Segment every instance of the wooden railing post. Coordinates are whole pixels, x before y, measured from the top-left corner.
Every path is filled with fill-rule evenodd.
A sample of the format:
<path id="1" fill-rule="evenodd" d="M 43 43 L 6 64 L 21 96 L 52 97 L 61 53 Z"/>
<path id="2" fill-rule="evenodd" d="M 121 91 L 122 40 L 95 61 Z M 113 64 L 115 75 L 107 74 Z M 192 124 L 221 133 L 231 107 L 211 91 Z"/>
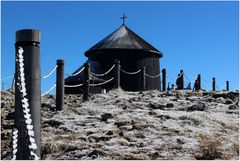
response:
<path id="1" fill-rule="evenodd" d="M 114 82 L 114 88 L 119 88 L 120 86 L 120 61 L 116 59 L 115 62 L 115 67 Z"/>
<path id="2" fill-rule="evenodd" d="M 215 91 L 216 87 L 215 77 L 213 78 L 212 79 L 212 91 Z"/>
<path id="3" fill-rule="evenodd" d="M 229 81 L 226 81 L 226 91 L 229 91 Z"/>
<path id="4" fill-rule="evenodd" d="M 57 60 L 57 69 L 56 84 L 56 110 L 57 110 L 61 111 L 64 106 L 64 60 Z"/>
<path id="5" fill-rule="evenodd" d="M 166 91 L 166 71 L 165 67 L 162 71 L 162 90 L 165 91 Z"/>
<path id="6" fill-rule="evenodd" d="M 18 62 L 16 62 L 15 75 L 15 115 L 15 125 L 18 129 L 17 160 L 29 160 L 30 158 L 29 140 L 26 140 L 28 135 L 26 132 L 26 127 L 25 119 L 23 116 L 23 108 L 21 99 L 26 98 L 28 102 L 31 115 L 32 123 L 34 132 L 34 136 L 37 147 L 35 152 L 38 157 L 41 157 L 41 98 L 41 93 L 40 88 L 41 90 L 40 67 L 40 30 L 24 29 L 25 30 L 20 30 L 16 32 L 16 41 L 15 45 L 16 51 L 16 58 L 19 53 L 20 48 L 23 56 L 24 71 L 22 71 L 24 74 L 24 79 L 21 80 L 25 82 L 26 94 L 24 97 L 19 89 L 20 78 L 18 68 L 19 67 Z"/>
<path id="7" fill-rule="evenodd" d="M 84 67 L 85 67 L 84 71 L 84 75 L 83 90 L 83 102 L 86 101 L 90 100 L 89 99 L 89 91 L 90 77 L 90 64 L 88 63 L 84 63 Z"/>
<path id="8" fill-rule="evenodd" d="M 142 81 L 141 79 L 142 86 L 141 90 L 144 91 L 146 90 L 146 82 L 145 77 L 146 79 L 145 72 L 145 67 L 142 67 L 141 71 L 141 75 Z"/>

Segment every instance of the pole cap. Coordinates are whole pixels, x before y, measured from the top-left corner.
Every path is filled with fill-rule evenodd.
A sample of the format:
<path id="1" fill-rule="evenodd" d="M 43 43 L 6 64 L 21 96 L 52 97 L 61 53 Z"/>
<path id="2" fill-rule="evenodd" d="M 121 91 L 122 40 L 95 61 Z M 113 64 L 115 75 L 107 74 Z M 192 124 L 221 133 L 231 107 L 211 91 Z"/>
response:
<path id="1" fill-rule="evenodd" d="M 16 31 L 16 43 L 19 42 L 35 42 L 40 43 L 40 30 L 30 29 L 24 29 Z"/>
<path id="2" fill-rule="evenodd" d="M 64 60 L 58 59 L 57 61 L 57 65 L 64 65 Z"/>

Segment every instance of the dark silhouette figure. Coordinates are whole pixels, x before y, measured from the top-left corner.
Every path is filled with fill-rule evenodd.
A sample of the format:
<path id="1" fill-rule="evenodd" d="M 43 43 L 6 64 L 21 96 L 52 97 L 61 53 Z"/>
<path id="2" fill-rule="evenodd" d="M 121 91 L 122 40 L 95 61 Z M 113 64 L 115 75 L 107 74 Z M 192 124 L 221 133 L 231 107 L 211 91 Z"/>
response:
<path id="1" fill-rule="evenodd" d="M 200 80 L 196 79 L 194 84 L 193 89 L 194 90 L 196 91 L 200 89 L 199 86 L 199 81 Z"/>
<path id="2" fill-rule="evenodd" d="M 177 90 L 178 89 L 182 89 L 180 88 L 181 84 L 180 75 L 179 73 L 176 81 Z"/>
<path id="3" fill-rule="evenodd" d="M 170 90 L 169 83 L 168 84 L 167 91 L 169 91 Z"/>

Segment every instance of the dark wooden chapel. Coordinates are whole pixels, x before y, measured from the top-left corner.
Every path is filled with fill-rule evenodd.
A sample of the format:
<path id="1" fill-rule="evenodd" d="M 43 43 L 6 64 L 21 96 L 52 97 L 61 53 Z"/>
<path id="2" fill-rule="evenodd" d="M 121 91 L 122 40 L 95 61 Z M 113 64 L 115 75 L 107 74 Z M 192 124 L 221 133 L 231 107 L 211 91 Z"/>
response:
<path id="1" fill-rule="evenodd" d="M 136 71 L 145 67 L 145 70 L 148 75 L 156 75 L 160 73 L 160 64 L 159 59 L 163 56 L 161 52 L 155 48 L 142 38 L 135 33 L 123 23 L 119 28 L 107 36 L 84 53 L 87 58 L 88 56 L 88 62 L 90 65 L 90 71 L 94 73 L 103 73 L 110 69 L 113 66 L 116 59 L 120 61 L 121 68 L 125 71 L 132 72 Z M 141 73 L 131 75 L 121 72 L 120 73 L 120 84 L 121 88 L 127 91 L 139 91 L 141 87 Z M 160 90 L 160 77 L 152 78 L 146 77 L 146 90 Z M 65 85 L 75 85 L 83 82 L 83 76 L 84 76 L 83 72 L 75 76 L 70 76 L 65 79 Z M 102 77 L 90 75 L 90 83 L 96 83 L 103 82 L 113 77 L 114 75 L 114 70 Z M 100 87 L 90 87 L 90 91 L 98 92 L 102 89 L 111 90 L 114 86 L 113 81 L 112 81 Z M 78 87 L 72 88 L 65 87 L 65 94 L 73 94 L 82 93 L 82 87 Z M 83 66 L 80 66 L 73 74 L 81 70 Z"/>

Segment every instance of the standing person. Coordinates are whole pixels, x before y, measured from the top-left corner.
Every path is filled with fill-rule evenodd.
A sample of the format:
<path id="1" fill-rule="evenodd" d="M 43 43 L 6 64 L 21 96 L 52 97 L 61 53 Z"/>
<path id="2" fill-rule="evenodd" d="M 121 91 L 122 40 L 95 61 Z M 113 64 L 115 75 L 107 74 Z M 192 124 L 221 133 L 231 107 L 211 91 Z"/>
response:
<path id="1" fill-rule="evenodd" d="M 167 91 L 169 91 L 170 90 L 169 83 L 170 85 L 169 81 L 168 84 Z"/>
<path id="2" fill-rule="evenodd" d="M 193 90 L 197 91 L 198 89 L 199 91 L 199 83 L 198 79 L 196 79 L 193 87 Z"/>

